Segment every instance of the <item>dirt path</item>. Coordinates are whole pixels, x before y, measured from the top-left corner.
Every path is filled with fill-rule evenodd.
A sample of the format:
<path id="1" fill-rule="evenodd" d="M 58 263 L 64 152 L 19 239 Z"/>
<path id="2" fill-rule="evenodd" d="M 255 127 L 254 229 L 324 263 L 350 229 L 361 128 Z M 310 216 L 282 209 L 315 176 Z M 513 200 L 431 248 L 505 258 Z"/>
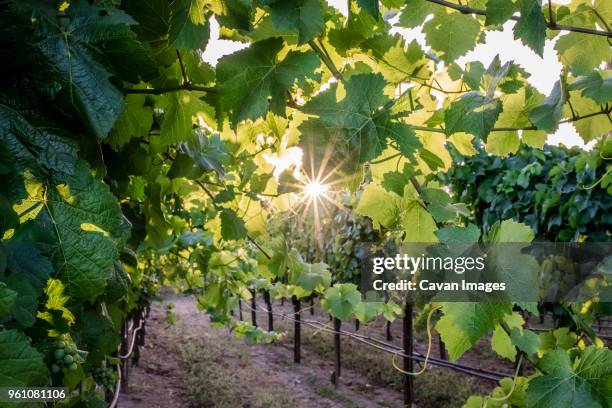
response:
<path id="1" fill-rule="evenodd" d="M 339 387 L 334 387 L 329 383 L 334 364 L 307 349 L 303 349 L 302 357 L 303 363 L 299 365 L 293 363 L 291 343 L 289 339 L 270 345 L 251 345 L 229 333 L 226 328 L 213 327 L 207 315 L 197 310 L 193 297 L 168 296 L 162 304 L 153 304 L 147 326 L 147 344 L 142 351 L 139 366 L 130 368 L 128 392 L 120 395 L 119 408 L 146 407 L 262 407 L 322 407 L 376 408 L 402 406 L 400 393 L 389 389 L 371 385 L 365 377 L 349 369 L 343 369 Z M 177 323 L 171 325 L 164 321 L 165 307 L 170 301 L 173 305 Z"/>

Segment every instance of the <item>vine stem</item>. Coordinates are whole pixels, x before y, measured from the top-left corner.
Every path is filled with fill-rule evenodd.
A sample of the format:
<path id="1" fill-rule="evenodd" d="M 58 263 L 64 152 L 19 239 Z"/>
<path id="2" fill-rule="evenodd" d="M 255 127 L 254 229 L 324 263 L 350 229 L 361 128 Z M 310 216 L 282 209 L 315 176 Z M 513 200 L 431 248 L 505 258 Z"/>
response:
<path id="1" fill-rule="evenodd" d="M 558 24 L 554 21 L 547 21 L 547 27 L 552 30 L 561 31 L 568 31 L 581 33 L 608 37 L 608 38 L 612 37 L 612 31 L 605 31 L 594 29 Z M 487 16 L 486 10 L 456 4 L 445 0 L 426 0 L 426 1 L 459 11 L 465 14 L 473 14 Z M 515 16 L 511 16 L 510 19 L 517 21 L 521 17 Z"/>
<path id="2" fill-rule="evenodd" d="M 310 40 L 308 43 L 311 48 L 318 54 L 320 58 L 327 67 L 332 73 L 335 79 L 344 82 L 344 78 L 340 72 L 336 67 L 330 57 L 316 44 L 314 40 Z"/>
<path id="3" fill-rule="evenodd" d="M 199 91 L 211 93 L 215 93 L 218 91 L 213 87 L 209 87 L 194 85 L 190 83 L 185 83 L 180 85 L 171 87 L 155 88 L 136 88 L 126 89 L 123 91 L 127 94 L 142 94 L 161 95 L 167 93 L 175 92 L 184 90 L 191 91 Z"/>

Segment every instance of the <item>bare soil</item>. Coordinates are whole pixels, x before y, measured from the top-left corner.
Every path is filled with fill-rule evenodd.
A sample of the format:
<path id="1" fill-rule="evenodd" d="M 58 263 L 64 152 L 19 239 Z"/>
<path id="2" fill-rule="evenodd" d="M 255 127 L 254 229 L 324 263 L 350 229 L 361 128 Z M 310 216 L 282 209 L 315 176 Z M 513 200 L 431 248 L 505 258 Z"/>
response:
<path id="1" fill-rule="evenodd" d="M 226 328 L 213 327 L 205 313 L 198 311 L 193 297 L 167 296 L 162 303 L 153 304 L 146 328 L 146 345 L 142 350 L 138 366 L 130 367 L 129 376 L 129 388 L 120 394 L 119 408 L 146 407 L 302 407 L 362 407 L 369 408 L 402 406 L 401 394 L 395 390 L 370 384 L 366 377 L 349 369 L 343 369 L 341 378 L 337 387 L 331 386 L 330 379 L 333 369 L 333 362 L 324 360 L 317 354 L 304 348 L 302 352 L 302 364 L 293 364 L 293 351 L 288 340 L 269 345 L 252 345 L 228 332 Z M 165 306 L 170 302 L 174 304 L 175 324 L 165 322 L 166 311 Z"/>

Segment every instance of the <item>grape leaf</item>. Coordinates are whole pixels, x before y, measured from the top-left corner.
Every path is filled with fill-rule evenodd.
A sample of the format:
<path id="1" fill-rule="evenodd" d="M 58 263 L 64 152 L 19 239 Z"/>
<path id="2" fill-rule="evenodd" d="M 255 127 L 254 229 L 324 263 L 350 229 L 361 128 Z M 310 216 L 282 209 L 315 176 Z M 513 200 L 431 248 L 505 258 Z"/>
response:
<path id="1" fill-rule="evenodd" d="M 357 3 L 362 10 L 364 10 L 372 16 L 377 19 L 379 16 L 379 1 L 377 0 L 357 0 Z"/>
<path id="2" fill-rule="evenodd" d="M 530 120 L 538 129 L 553 132 L 557 129 L 560 118 L 563 110 L 563 106 L 566 100 L 562 82 L 557 80 L 550 95 L 545 98 L 541 105 L 538 106 L 531 110 L 528 115 Z"/>
<path id="3" fill-rule="evenodd" d="M 500 25 L 504 23 L 513 15 L 515 11 L 518 11 L 517 5 L 511 0 L 488 0 L 486 4 L 486 16 L 485 25 Z"/>
<path id="4" fill-rule="evenodd" d="M 361 295 L 354 284 L 350 283 L 343 283 L 341 284 L 335 284 L 324 292 L 324 297 L 321 301 L 321 305 L 324 311 L 341 320 L 347 320 L 354 312 L 355 308 L 361 301 Z"/>
<path id="5" fill-rule="evenodd" d="M 412 129 L 407 125 L 391 120 L 389 111 L 390 99 L 383 93 L 386 83 L 381 74 L 358 74 L 350 76 L 345 85 L 345 93 L 342 99 L 337 100 L 339 90 L 336 84 L 313 98 L 304 106 L 303 111 L 311 115 L 316 115 L 300 125 L 299 129 L 302 134 L 300 143 L 305 151 L 310 153 L 318 161 L 325 156 L 324 151 L 333 145 L 335 154 L 330 160 L 345 169 L 354 170 L 362 163 L 373 159 L 380 155 L 386 147 L 388 138 L 395 140 L 404 154 L 412 156 L 420 143 Z"/>
<path id="6" fill-rule="evenodd" d="M 153 123 L 153 109 L 148 106 L 143 106 L 145 101 L 144 95 L 131 94 L 126 96 L 125 101 L 125 108 L 119 117 L 110 133 L 105 141 L 113 148 L 117 150 L 129 142 L 132 137 L 146 135 L 149 131 Z"/>
<path id="7" fill-rule="evenodd" d="M 270 15 L 273 26 L 281 30 L 297 30 L 298 34 L 298 43 L 303 44 L 315 38 L 323 31 L 325 23 L 324 20 L 324 5 L 322 0 L 283 0 L 274 2 L 271 6 Z"/>
<path id="8" fill-rule="evenodd" d="M 224 209 L 220 212 L 221 228 L 221 236 L 226 240 L 239 240 L 245 238 L 247 234 L 247 231 L 243 220 L 239 218 L 235 211 L 228 209 Z"/>
<path id="9" fill-rule="evenodd" d="M 568 34 L 561 36 L 556 43 L 555 48 L 563 65 L 568 67 L 571 73 L 577 76 L 582 75 L 587 75 L 593 70 L 600 66 L 604 62 L 612 60 L 612 48 L 605 37 L 572 32 Z"/>
<path id="10" fill-rule="evenodd" d="M 188 139 L 192 133 L 194 118 L 208 109 L 206 103 L 198 98 L 197 93 L 186 91 L 179 91 L 165 95 L 157 100 L 157 105 L 164 109 L 164 116 L 160 131 L 160 137 L 153 139 L 152 144 L 160 150 L 169 145 Z"/>
<path id="11" fill-rule="evenodd" d="M 439 11 L 439 7 L 432 3 L 426 0 L 407 0 L 404 8 L 401 13 L 399 20 L 399 25 L 403 27 L 412 28 L 417 27 L 423 23 L 428 15 L 433 14 L 437 11 Z"/>
<path id="12" fill-rule="evenodd" d="M 581 95 L 584 97 L 588 97 L 592 99 L 597 103 L 604 104 L 612 101 L 612 76 L 608 75 L 608 72 L 594 71 L 587 75 L 579 78 L 567 87 L 570 91 L 575 90 L 582 90 Z"/>
<path id="13" fill-rule="evenodd" d="M 567 408 L 579 406 L 605 406 L 611 401 L 609 379 L 612 374 L 612 352 L 608 349 L 597 349 L 593 345 L 583 351 L 578 365 L 574 367 L 567 351 L 558 349 L 546 351 L 538 366 L 547 373 L 531 380 L 527 389 L 527 402 L 529 407 L 552 407 Z"/>
<path id="14" fill-rule="evenodd" d="M 500 324 L 494 330 L 491 339 L 491 346 L 494 351 L 499 355 L 504 358 L 514 361 L 516 356 L 516 350 L 512 342 L 510 337 L 504 330 Z"/>
<path id="15" fill-rule="evenodd" d="M 210 34 L 210 27 L 204 11 L 206 4 L 206 0 L 174 0 L 170 6 L 171 13 L 170 18 L 169 43 L 173 47 L 181 49 L 186 49 L 205 48 Z"/>
<path id="16" fill-rule="evenodd" d="M 121 236 L 125 227 L 119 204 L 107 185 L 99 180 L 93 178 L 87 165 L 79 161 L 75 175 L 54 174 L 53 183 L 49 188 L 46 209 L 53 225 L 59 250 L 52 259 L 61 280 L 66 283 L 70 297 L 76 301 L 91 301 L 103 292 L 113 267 L 113 261 L 118 255 L 116 247 L 126 238 Z"/>
<path id="17" fill-rule="evenodd" d="M 427 44 L 440 54 L 443 60 L 447 63 L 451 63 L 456 59 L 464 55 L 475 47 L 477 38 L 480 31 L 480 25 L 478 21 L 470 15 L 453 12 L 448 14 L 437 14 L 423 26 Z"/>
<path id="18" fill-rule="evenodd" d="M 116 351 L 121 338 L 113 322 L 108 318 L 93 311 L 86 311 L 81 316 L 74 330 L 77 335 L 81 338 L 83 343 L 87 346 L 89 353 L 87 356 L 87 363 L 94 365 L 99 365 L 102 360 L 108 355 Z"/>
<path id="19" fill-rule="evenodd" d="M 487 152 L 495 155 L 504 157 L 517 152 L 520 144 L 518 132 L 514 131 L 497 131 L 499 132 L 494 132 L 487 137 L 486 148 Z"/>
<path id="20" fill-rule="evenodd" d="M 0 387 L 39 387 L 48 386 L 49 378 L 49 372 L 43 360 L 43 355 L 31 345 L 31 339 L 21 332 L 14 330 L 0 331 L 0 361 L 4 362 L 0 366 Z"/>
<path id="21" fill-rule="evenodd" d="M 15 170 L 20 171 L 25 169 L 40 174 L 44 172 L 44 168 L 70 173 L 74 171 L 74 164 L 76 160 L 77 152 L 76 144 L 68 138 L 51 128 L 50 123 L 35 121 L 36 115 L 29 110 L 21 110 L 16 106 L 6 103 L 0 103 L 0 161 L 6 163 L 12 163 Z"/>
<path id="22" fill-rule="evenodd" d="M 586 143 L 603 135 L 609 134 L 610 130 L 610 120 L 607 114 L 597 114 L 574 122 L 572 122 L 578 133 Z M 571 91 L 569 98 L 572 104 L 575 114 L 580 116 L 584 116 L 597 113 L 602 111 L 602 107 L 589 98 L 585 98 L 576 91 Z"/>
<path id="23" fill-rule="evenodd" d="M 265 117 L 268 111 L 284 117 L 287 100 L 287 91 L 295 84 L 304 85 L 307 78 L 314 79 L 320 76 L 314 72 L 320 66 L 320 60 L 314 52 L 289 51 L 281 60 L 278 55 L 283 47 L 283 40 L 276 38 L 256 42 L 246 49 L 224 57 L 220 60 L 217 66 L 217 78 L 220 97 L 220 102 L 222 109 L 228 112 L 233 126 L 244 120 Z"/>
<path id="24" fill-rule="evenodd" d="M 436 229 L 437 229 L 435 221 L 432 216 L 417 200 L 413 200 L 405 209 L 401 216 L 401 223 L 405 231 L 404 242 L 415 242 L 419 243 L 430 242 L 438 242 L 437 238 L 435 234 Z"/>
<path id="25" fill-rule="evenodd" d="M 449 353 L 450 358 L 454 361 L 458 358 L 481 338 L 486 335 L 491 331 L 503 320 L 504 315 L 512 313 L 512 304 L 509 302 L 458 302 L 454 303 L 444 303 L 443 308 L 444 316 L 440 319 L 436 325 L 436 329 L 440 334 Z"/>
<path id="26" fill-rule="evenodd" d="M 359 203 L 355 211 L 358 214 L 372 218 L 373 222 L 387 228 L 393 227 L 398 220 L 399 216 L 398 204 L 399 196 L 389 192 L 374 183 L 370 183 L 364 190 L 359 201 Z"/>
<path id="27" fill-rule="evenodd" d="M 462 132 L 469 133 L 481 138 L 485 138 L 493 127 L 502 109 L 502 105 L 499 100 L 486 97 L 481 95 L 476 92 L 469 92 L 453 102 L 445 112 L 444 118 L 446 126 L 446 134 L 450 135 L 457 132 Z"/>
<path id="28" fill-rule="evenodd" d="M 547 22 L 542 12 L 539 0 L 519 0 L 520 6 L 520 17 L 514 27 L 514 38 L 519 39 L 526 45 L 542 57 L 546 35 Z"/>
<path id="29" fill-rule="evenodd" d="M 7 260 L 8 274 L 0 273 L 0 280 L 5 282 L 9 289 L 15 291 L 17 295 L 12 312 L 13 316 L 18 323 L 25 327 L 32 326 L 35 322 L 35 314 L 40 296 L 42 295 L 48 278 L 54 272 L 52 264 L 48 257 L 44 255 L 44 247 L 40 244 L 33 242 L 27 234 L 35 227 L 34 222 L 28 222 L 19 226 L 13 239 L 4 242 L 7 253 Z"/>
<path id="30" fill-rule="evenodd" d="M 8 288 L 4 282 L 0 282 L 0 322 L 5 322 L 10 316 L 18 294 L 14 291 Z"/>
<path id="31" fill-rule="evenodd" d="M 527 356 L 530 356 L 534 354 L 538 351 L 540 344 L 540 340 L 537 334 L 527 329 L 517 328 L 516 327 L 511 329 L 511 337 L 512 343 L 520 350 L 526 353 Z"/>
<path id="32" fill-rule="evenodd" d="M 487 241 L 491 243 L 530 243 L 534 238 L 534 234 L 530 227 L 524 224 L 511 220 L 503 220 L 505 221 L 495 223 L 491 228 L 487 236 Z"/>
<path id="33" fill-rule="evenodd" d="M 305 291 L 304 297 L 308 295 L 317 290 L 322 290 L 330 286 L 332 277 L 328 265 L 321 263 L 309 264 L 311 263 L 303 263 L 301 270 L 297 276 L 293 276 L 296 274 L 289 274 L 293 277 L 289 283 L 296 285 Z"/>
<path id="34" fill-rule="evenodd" d="M 105 138 L 124 108 L 123 95 L 109 80 L 110 74 L 104 66 L 96 60 L 91 43 L 103 43 L 108 40 L 113 40 L 120 36 L 129 36 L 130 26 L 136 22 L 128 15 L 119 9 L 107 10 L 101 7 L 92 6 L 87 2 L 78 2 L 67 9 L 68 27 L 63 27 L 55 16 L 56 12 L 51 5 L 35 4 L 31 13 L 39 13 L 40 18 L 33 21 L 38 30 L 37 34 L 44 36 L 38 41 L 35 46 L 44 58 L 44 61 L 57 76 L 63 88 L 58 95 L 65 105 L 74 109 L 92 134 L 98 138 Z M 22 5 L 27 9 L 30 5 Z"/>
<path id="35" fill-rule="evenodd" d="M 459 132 L 452 135 L 448 138 L 449 142 L 456 148 L 458 152 L 464 156 L 472 156 L 478 153 L 474 146 L 472 142 L 474 138 L 473 135 L 468 134 Z"/>
<path id="36" fill-rule="evenodd" d="M 361 324 L 366 324 L 378 315 L 382 313 L 385 304 L 382 302 L 369 301 L 367 302 L 360 302 L 355 306 L 354 311 L 355 316 Z"/>

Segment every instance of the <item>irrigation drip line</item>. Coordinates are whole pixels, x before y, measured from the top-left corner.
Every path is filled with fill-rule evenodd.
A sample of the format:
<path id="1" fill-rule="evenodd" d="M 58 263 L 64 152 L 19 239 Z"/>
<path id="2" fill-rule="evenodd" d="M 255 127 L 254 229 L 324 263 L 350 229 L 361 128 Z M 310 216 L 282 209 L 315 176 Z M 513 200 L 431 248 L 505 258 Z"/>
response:
<path id="1" fill-rule="evenodd" d="M 336 330 L 331 328 L 320 322 L 307 319 L 301 320 L 298 323 L 332 334 L 339 334 L 371 347 L 392 355 L 409 358 L 420 362 L 424 362 L 426 358 L 421 353 L 415 352 L 411 355 L 407 355 L 397 346 L 375 339 L 342 330 Z M 447 368 L 484 379 L 496 382 L 508 376 L 507 374 L 477 368 L 463 365 L 435 358 L 430 356 L 428 361 L 433 365 Z M 298 322 L 298 320 L 287 314 L 275 312 L 270 312 L 274 315 L 285 318 L 294 322 Z M 259 310 L 254 310 L 247 303 L 246 307 L 256 312 Z M 269 313 L 269 311 L 263 308 L 258 311 Z M 381 344 L 372 343 L 370 340 L 380 343 Z"/>
<path id="2" fill-rule="evenodd" d="M 117 364 L 117 381 L 112 402 L 109 406 L 109 408 L 115 408 L 117 404 L 121 389 L 121 379 L 122 381 L 121 373 L 121 369 L 120 364 Z"/>
<path id="3" fill-rule="evenodd" d="M 138 333 L 142 328 L 144 320 L 141 315 L 139 326 L 136 329 L 132 331 L 132 339 L 130 343 L 130 346 L 127 352 L 123 355 L 119 354 L 118 358 L 122 359 L 126 359 L 129 358 L 133 350 L 133 348 L 135 344 L 136 336 Z M 133 329 L 133 324 L 132 327 Z"/>
<path id="4" fill-rule="evenodd" d="M 370 342 L 378 343 L 381 347 L 385 347 L 391 349 L 386 351 L 389 353 L 395 354 L 403 349 L 396 345 L 377 338 L 355 333 L 340 330 L 340 333 L 353 338 L 357 337 Z M 457 363 L 452 363 L 447 360 L 437 358 L 433 356 L 429 356 L 429 360 L 445 365 L 451 364 L 456 367 L 466 370 L 474 371 L 488 375 L 495 376 L 507 376 L 512 374 L 510 373 L 503 373 L 469 366 Z M 305 323 L 309 323 L 312 325 L 317 325 L 326 327 L 332 334 L 337 332 L 324 323 L 310 319 L 303 319 L 299 322 Z M 415 360 L 422 361 L 426 356 L 414 350 Z M 294 320 L 289 315 L 285 315 L 274 313 L 274 314 L 289 318 L 289 319 Z M 399 357 L 405 356 L 409 358 L 412 357 L 399 353 Z"/>
<path id="5" fill-rule="evenodd" d="M 136 329 L 132 331 L 132 338 L 130 343 L 130 347 L 125 355 L 118 354 L 117 358 L 124 360 L 130 357 L 133 350 L 135 344 L 136 336 L 143 326 L 145 319 L 141 310 L 140 315 L 140 319 L 139 325 Z M 113 394 L 113 399 L 108 408 L 115 408 L 120 394 L 121 388 L 121 382 L 122 378 L 121 369 L 121 364 L 119 363 L 115 365 L 117 365 L 117 382 Z M 135 327 L 132 321 L 128 330 L 130 331 Z"/>

